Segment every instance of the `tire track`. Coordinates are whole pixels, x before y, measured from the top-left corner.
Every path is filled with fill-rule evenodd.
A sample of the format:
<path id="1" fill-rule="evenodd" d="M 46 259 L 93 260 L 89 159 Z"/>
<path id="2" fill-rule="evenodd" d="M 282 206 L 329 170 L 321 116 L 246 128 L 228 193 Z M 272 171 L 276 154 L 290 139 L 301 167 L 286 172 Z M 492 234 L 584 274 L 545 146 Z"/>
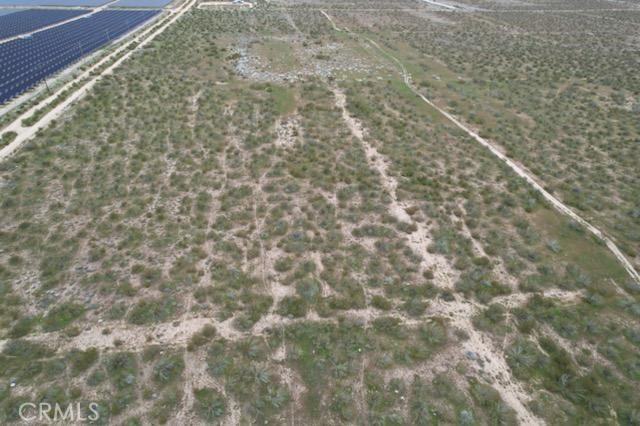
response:
<path id="1" fill-rule="evenodd" d="M 381 48 L 378 43 L 366 36 L 360 35 L 362 37 L 383 55 L 387 57 L 397 64 L 400 69 L 405 86 L 423 101 L 433 108 L 472 138 L 487 149 L 496 157 L 502 161 L 518 175 L 522 178 L 549 202 L 554 209 L 575 221 L 581 225 L 597 238 L 604 243 L 614 256 L 622 265 L 632 279 L 640 284 L 640 275 L 611 238 L 575 212 L 558 198 L 550 193 L 538 182 L 537 178 L 522 165 L 507 157 L 502 151 L 464 124 L 451 114 L 444 110 L 422 94 L 412 83 L 412 76 L 404 65 L 398 58 Z M 340 31 L 332 19 L 325 11 L 321 11 L 327 18 L 335 29 Z M 351 33 L 345 26 L 344 31 Z"/>
<path id="2" fill-rule="evenodd" d="M 526 425 L 539 425 L 545 423 L 529 410 L 525 403 L 531 399 L 523 387 L 513 376 L 501 349 L 495 347 L 491 339 L 473 326 L 472 319 L 479 309 L 475 303 L 461 299 L 458 294 L 453 301 L 445 303 L 439 300 L 431 301 L 432 305 L 430 310 L 434 310 L 439 315 L 449 318 L 452 325 L 464 331 L 469 338 L 462 343 L 463 353 L 472 354 L 475 361 L 472 365 L 479 376 L 484 377 L 498 392 L 504 402 L 513 408 L 521 422 Z M 427 247 L 429 231 L 422 223 L 414 222 L 406 212 L 402 203 L 398 201 L 396 193 L 397 181 L 387 173 L 387 161 L 364 138 L 364 133 L 361 123 L 349 115 L 346 106 L 346 95 L 335 88 L 336 106 L 342 110 L 342 115 L 351 132 L 361 143 L 365 151 L 370 167 L 380 174 L 385 191 L 391 196 L 390 212 L 399 220 L 415 224 L 417 229 L 409 238 L 410 248 L 422 258 L 421 267 L 426 267 L 428 261 L 436 266 L 436 274 L 441 285 L 443 280 L 445 287 L 452 287 L 451 277 L 453 272 L 446 259 L 441 259 L 429 253 Z"/>

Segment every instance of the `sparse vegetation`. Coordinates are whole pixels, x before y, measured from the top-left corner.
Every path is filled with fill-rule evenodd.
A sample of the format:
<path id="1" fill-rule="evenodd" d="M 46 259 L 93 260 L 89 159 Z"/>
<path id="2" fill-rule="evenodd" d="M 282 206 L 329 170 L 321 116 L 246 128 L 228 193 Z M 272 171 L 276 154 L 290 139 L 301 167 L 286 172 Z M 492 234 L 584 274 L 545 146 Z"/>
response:
<path id="1" fill-rule="evenodd" d="M 638 265 L 638 122 L 634 104 L 639 98 L 631 35 L 639 13 L 607 11 L 600 1 L 545 1 L 546 8 L 563 7 L 563 12 L 532 13 L 527 4 L 463 0 L 455 3 L 485 9 L 459 13 L 408 0 L 393 2 L 324 0 L 320 3 L 260 2 L 252 9 L 193 9 L 104 79 L 85 97 L 0 166 L 0 366 L 0 424 L 15 422 L 19 404 L 25 400 L 79 402 L 98 399 L 103 424 L 353 424 L 408 425 L 455 424 L 636 424 L 640 357 L 640 288 L 601 242 L 551 207 L 525 181 L 407 88 L 391 53 L 409 70 L 419 91 L 472 127 L 530 170 L 548 189 L 610 235 Z"/>

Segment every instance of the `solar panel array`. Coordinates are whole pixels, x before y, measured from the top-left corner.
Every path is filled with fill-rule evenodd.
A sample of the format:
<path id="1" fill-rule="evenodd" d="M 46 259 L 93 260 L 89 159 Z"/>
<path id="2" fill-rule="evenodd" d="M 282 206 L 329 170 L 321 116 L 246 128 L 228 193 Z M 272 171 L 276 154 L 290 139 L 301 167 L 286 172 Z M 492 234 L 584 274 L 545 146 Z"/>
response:
<path id="1" fill-rule="evenodd" d="M 12 8 L 8 9 L 0 9 L 0 16 L 3 16 L 18 12 L 24 10 L 22 9 L 17 9 Z"/>
<path id="2" fill-rule="evenodd" d="M 0 17 L 0 40 L 21 34 L 27 33 L 56 23 L 64 21 L 83 14 L 88 13 L 88 10 L 60 9 L 32 9 L 18 12 Z"/>
<path id="3" fill-rule="evenodd" d="M 148 8 L 162 8 L 172 1 L 170 0 L 120 0 L 109 6 L 112 7 L 125 7 Z"/>
<path id="4" fill-rule="evenodd" d="M 132 29 L 160 12 L 159 10 L 105 10 L 35 34 L 23 39 L 17 39 L 0 44 L 0 104 L 25 91 L 45 78 Z"/>
<path id="5" fill-rule="evenodd" d="M 78 6 L 93 7 L 102 5 L 108 2 L 110 0 L 0 0 L 0 6 L 4 6 L 8 5 L 15 6 Z"/>

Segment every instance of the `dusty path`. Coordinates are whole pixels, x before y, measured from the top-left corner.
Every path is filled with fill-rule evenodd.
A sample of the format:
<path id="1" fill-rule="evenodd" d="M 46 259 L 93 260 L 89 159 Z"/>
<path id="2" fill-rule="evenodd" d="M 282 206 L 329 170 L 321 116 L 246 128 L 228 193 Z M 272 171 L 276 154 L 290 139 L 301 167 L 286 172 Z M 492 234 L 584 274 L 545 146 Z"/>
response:
<path id="1" fill-rule="evenodd" d="M 17 135 L 13 141 L 0 150 L 0 162 L 6 159 L 39 131 L 47 127 L 51 122 L 59 117 L 69 105 L 83 97 L 102 77 L 111 73 L 135 52 L 145 46 L 163 32 L 195 4 L 197 0 L 190 0 L 174 11 L 170 11 L 170 18 L 156 28 L 157 19 L 153 19 L 147 24 L 146 29 L 123 45 L 88 69 L 75 80 L 70 81 L 53 94 L 27 111 L 2 130 L 2 134 L 13 131 Z M 30 126 L 23 126 L 22 121 L 30 117 L 38 111 L 55 101 L 58 95 L 71 88 L 73 84 L 84 79 L 89 79 L 59 104 L 42 116 L 37 122 Z M 98 75 L 93 76 L 97 69 L 109 62 L 123 51 L 127 52 L 109 66 Z"/>
<path id="2" fill-rule="evenodd" d="M 336 31 L 340 31 L 342 30 L 338 27 L 337 26 L 330 15 L 325 12 L 327 11 L 321 10 L 320 11 L 328 20 L 331 24 L 334 30 Z"/>
<path id="3" fill-rule="evenodd" d="M 288 10 L 284 10 L 283 13 L 285 19 L 289 24 L 294 31 L 298 34 L 302 34 L 302 32 L 293 19 L 291 15 Z"/>
<path id="4" fill-rule="evenodd" d="M 59 351 L 74 349 L 84 350 L 91 347 L 103 349 L 117 348 L 121 350 L 138 350 L 150 345 L 185 346 L 192 335 L 198 332 L 207 324 L 215 327 L 217 336 L 233 341 L 249 336 L 263 335 L 267 329 L 279 329 L 298 322 L 313 320 L 338 323 L 337 319 L 318 318 L 309 313 L 306 317 L 292 319 L 271 313 L 262 317 L 251 330 L 244 332 L 233 328 L 233 317 L 222 321 L 212 317 L 182 317 L 169 322 L 137 326 L 123 320 L 94 323 L 84 328 L 77 336 L 69 337 L 62 332 L 40 332 L 27 335 L 22 339 L 46 343 L 57 342 Z M 427 312 L 427 316 L 440 316 L 454 320 L 454 324 L 463 329 L 474 328 L 461 323 L 461 316 L 470 318 L 482 307 L 471 301 L 447 301 L 430 299 L 430 305 Z M 380 313 L 372 308 L 342 311 L 340 316 L 364 323 Z M 581 292 L 550 289 L 540 294 L 545 297 L 553 298 L 565 303 L 571 303 L 581 296 Z M 521 306 L 526 303 L 532 294 L 519 293 L 495 298 L 495 302 L 501 303 L 510 308 Z M 422 323 L 421 319 L 408 318 L 400 312 L 388 313 L 397 318 L 406 326 L 414 326 Z M 11 339 L 0 340 L 0 353 L 4 347 Z M 119 341 L 118 346 L 114 345 L 115 340 Z"/>
<path id="5" fill-rule="evenodd" d="M 464 315 L 459 314 L 455 315 L 452 324 L 467 332 L 469 338 L 462 343 L 463 351 L 475 360 L 473 366 L 479 375 L 487 380 L 498 392 L 502 400 L 515 411 L 520 422 L 525 425 L 543 425 L 544 421 L 533 414 L 526 404 L 530 399 L 529 393 L 524 390 L 521 384 L 515 380 L 505 359 L 503 350 L 497 347 L 493 341 L 475 328 L 472 323 L 473 310 L 469 309 Z M 461 307 L 466 306 L 462 302 Z"/>
<path id="6" fill-rule="evenodd" d="M 211 325 L 215 327 L 217 336 L 233 341 L 252 336 L 264 336 L 267 330 L 282 329 L 293 324 L 306 321 L 317 321 L 336 324 L 340 323 L 338 318 L 321 318 L 312 313 L 303 318 L 287 318 L 274 313 L 265 314 L 249 331 L 239 331 L 233 327 L 234 317 L 220 321 L 213 317 L 179 318 L 168 322 L 146 325 L 133 325 L 123 320 L 98 323 L 94 323 L 83 330 L 76 336 L 69 337 L 62 332 L 43 332 L 33 333 L 23 337 L 24 340 L 50 345 L 55 341 L 55 348 L 62 353 L 73 349 L 84 350 L 94 347 L 103 350 L 120 350 L 139 351 L 151 345 L 161 345 L 167 347 L 185 347 L 189 339 L 206 325 Z M 341 312 L 340 317 L 347 318 L 364 324 L 378 312 L 370 308 L 366 309 L 348 310 Z M 408 326 L 417 325 L 421 321 L 396 315 L 401 322 Z M 5 345 L 13 339 L 2 339 L 0 343 L 0 353 L 4 349 Z"/>
<path id="7" fill-rule="evenodd" d="M 522 423 L 528 425 L 536 425 L 544 423 L 527 408 L 526 403 L 531 399 L 522 387 L 512 376 L 501 349 L 496 347 L 490 338 L 474 328 L 472 318 L 480 310 L 475 302 L 462 300 L 457 294 L 454 301 L 448 302 L 436 300 L 430 302 L 429 314 L 449 318 L 453 326 L 465 331 L 469 338 L 462 343 L 462 352 L 474 357 L 473 368 L 498 391 L 501 397 L 516 413 Z M 358 120 L 350 116 L 346 108 L 346 95 L 338 89 L 333 89 L 336 100 L 336 106 L 342 110 L 343 119 L 352 133 L 362 145 L 370 167 L 378 172 L 381 178 L 383 187 L 390 197 L 390 213 L 401 221 L 414 224 L 417 229 L 409 237 L 410 248 L 422 259 L 421 265 L 423 269 L 432 265 L 435 266 L 436 284 L 450 289 L 453 285 L 452 278 L 453 272 L 447 260 L 428 252 L 429 231 L 424 224 L 413 221 L 406 211 L 406 205 L 396 198 L 397 181 L 387 173 L 387 161 L 364 137 L 364 129 Z M 528 295 L 522 295 L 520 302 L 525 301 Z"/>
<path id="8" fill-rule="evenodd" d="M 421 272 L 432 268 L 438 285 L 448 288 L 452 288 L 455 274 L 445 257 L 435 254 L 429 253 L 427 249 L 431 242 L 430 231 L 424 223 L 414 221 L 407 211 L 411 205 L 398 199 L 396 191 L 398 184 L 396 179 L 387 172 L 389 160 L 379 153 L 364 137 L 364 129 L 361 123 L 349 114 L 346 105 L 346 95 L 338 89 L 333 88 L 336 99 L 336 106 L 341 110 L 343 119 L 352 133 L 361 144 L 370 167 L 380 175 L 383 188 L 390 198 L 389 209 L 391 214 L 399 221 L 414 225 L 416 230 L 408 235 L 408 243 L 413 252 L 421 258 Z"/>
<path id="9" fill-rule="evenodd" d="M 213 8 L 217 7 L 248 8 L 252 8 L 254 5 L 250 2 L 243 2 L 235 3 L 231 1 L 205 1 L 198 4 L 197 9 L 205 9 L 209 7 L 213 7 Z"/>
<path id="10" fill-rule="evenodd" d="M 473 326 L 472 319 L 480 308 L 475 302 L 461 299 L 457 294 L 453 302 L 445 302 L 441 300 L 434 300 L 430 309 L 436 315 L 448 318 L 451 325 L 467 333 L 468 338 L 462 342 L 460 350 L 471 362 L 472 367 L 478 376 L 482 378 L 487 382 L 499 393 L 502 400 L 515 411 L 520 422 L 524 425 L 545 425 L 544 421 L 533 414 L 527 405 L 531 398 L 529 394 L 513 376 L 505 358 L 503 349 L 490 337 Z"/>
<path id="11" fill-rule="evenodd" d="M 382 54 L 388 57 L 399 66 L 405 85 L 422 100 L 440 113 L 479 143 L 485 147 L 495 156 L 504 162 L 519 176 L 524 179 L 553 206 L 556 210 L 582 225 L 592 234 L 603 242 L 623 266 L 628 273 L 636 282 L 640 283 L 640 276 L 634 267 L 612 240 L 607 235 L 584 219 L 552 194 L 548 192 L 524 166 L 517 163 L 509 158 L 499 149 L 467 126 L 462 123 L 455 117 L 424 96 L 413 84 L 411 75 L 400 60 L 380 47 L 378 43 L 365 36 L 361 36 L 366 40 Z M 334 28 L 338 28 L 327 12 L 321 11 L 329 20 Z M 346 27 L 345 31 L 350 32 Z"/>
<path id="12" fill-rule="evenodd" d="M 444 8 L 448 10 L 461 10 L 460 8 L 444 3 L 432 0 L 422 0 L 422 1 L 431 5 L 432 5 Z"/>

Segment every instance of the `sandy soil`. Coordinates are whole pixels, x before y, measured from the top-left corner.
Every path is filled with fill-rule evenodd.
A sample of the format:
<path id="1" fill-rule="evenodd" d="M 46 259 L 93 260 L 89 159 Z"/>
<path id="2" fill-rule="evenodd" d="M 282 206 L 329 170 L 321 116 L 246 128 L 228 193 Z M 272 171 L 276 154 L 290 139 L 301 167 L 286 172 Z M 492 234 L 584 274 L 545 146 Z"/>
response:
<path id="1" fill-rule="evenodd" d="M 298 139 L 300 129 L 299 118 L 295 114 L 290 116 L 277 118 L 275 124 L 275 130 L 276 136 L 275 145 L 282 148 L 287 148 L 293 146 Z"/>
<path id="2" fill-rule="evenodd" d="M 453 288 L 453 277 L 456 275 L 446 259 L 442 256 L 428 252 L 427 248 L 431 242 L 430 232 L 424 223 L 415 221 L 411 217 L 407 212 L 410 205 L 404 201 L 399 200 L 396 191 L 398 184 L 396 179 L 388 173 L 389 160 L 379 153 L 366 139 L 362 124 L 348 113 L 346 106 L 346 95 L 338 89 L 334 87 L 334 94 L 336 98 L 336 105 L 342 112 L 343 119 L 352 133 L 359 141 L 363 148 L 370 167 L 380 175 L 383 188 L 390 197 L 389 212 L 399 221 L 414 225 L 417 230 L 409 234 L 407 242 L 412 251 L 422 259 L 421 266 L 421 272 L 429 269 L 433 270 L 438 285 L 449 288 Z"/>
<path id="3" fill-rule="evenodd" d="M 528 183 L 550 203 L 557 211 L 582 225 L 592 234 L 602 241 L 620 262 L 629 274 L 636 282 L 640 283 L 640 275 L 611 238 L 576 213 L 555 196 L 548 192 L 533 174 L 522 165 L 507 157 L 499 148 L 480 136 L 468 126 L 424 96 L 412 83 L 412 77 L 405 66 L 399 59 L 380 47 L 378 43 L 365 36 L 361 36 L 366 40 L 382 54 L 392 60 L 400 69 L 405 85 L 418 97 L 437 111 L 479 143 L 489 150 L 492 154 L 502 161 Z M 339 30 L 333 20 L 325 11 L 321 11 L 327 18 L 335 29 Z M 345 31 L 350 32 L 346 27 Z"/>
<path id="4" fill-rule="evenodd" d="M 216 8 L 219 7 L 225 7 L 252 8 L 254 5 L 250 2 L 245 2 L 243 1 L 238 3 L 234 3 L 231 1 L 205 1 L 207 2 L 202 2 L 198 4 L 197 9 L 205 9 L 208 7 Z"/>
<path id="5" fill-rule="evenodd" d="M 493 386 L 497 390 L 501 397 L 516 413 L 521 423 L 527 425 L 545 424 L 542 420 L 535 416 L 527 406 L 530 399 L 529 395 L 512 375 L 501 348 L 496 347 L 491 338 L 476 330 L 471 321 L 477 310 L 477 306 L 473 302 L 461 299 L 456 294 L 454 302 L 445 302 L 441 300 L 432 301 L 429 312 L 449 319 L 453 326 L 465 332 L 468 337 L 462 344 L 462 352 L 475 362 L 472 364 L 478 375 Z M 451 275 L 452 271 L 446 260 L 430 254 L 425 243 L 429 241 L 429 231 L 422 223 L 414 222 L 406 212 L 406 206 L 399 201 L 396 194 L 397 182 L 387 171 L 388 162 L 365 138 L 365 133 L 361 124 L 358 120 L 350 116 L 346 108 L 346 95 L 338 89 L 334 89 L 337 107 L 341 109 L 343 118 L 352 133 L 361 143 L 366 154 L 370 167 L 379 173 L 384 187 L 391 197 L 390 212 L 399 220 L 415 224 L 417 229 L 409 239 L 411 248 L 423 259 L 423 266 L 436 266 L 436 285 L 452 287 Z M 323 12 L 326 17 L 335 25 L 328 14 Z M 448 279 L 442 280 L 443 276 Z"/>

